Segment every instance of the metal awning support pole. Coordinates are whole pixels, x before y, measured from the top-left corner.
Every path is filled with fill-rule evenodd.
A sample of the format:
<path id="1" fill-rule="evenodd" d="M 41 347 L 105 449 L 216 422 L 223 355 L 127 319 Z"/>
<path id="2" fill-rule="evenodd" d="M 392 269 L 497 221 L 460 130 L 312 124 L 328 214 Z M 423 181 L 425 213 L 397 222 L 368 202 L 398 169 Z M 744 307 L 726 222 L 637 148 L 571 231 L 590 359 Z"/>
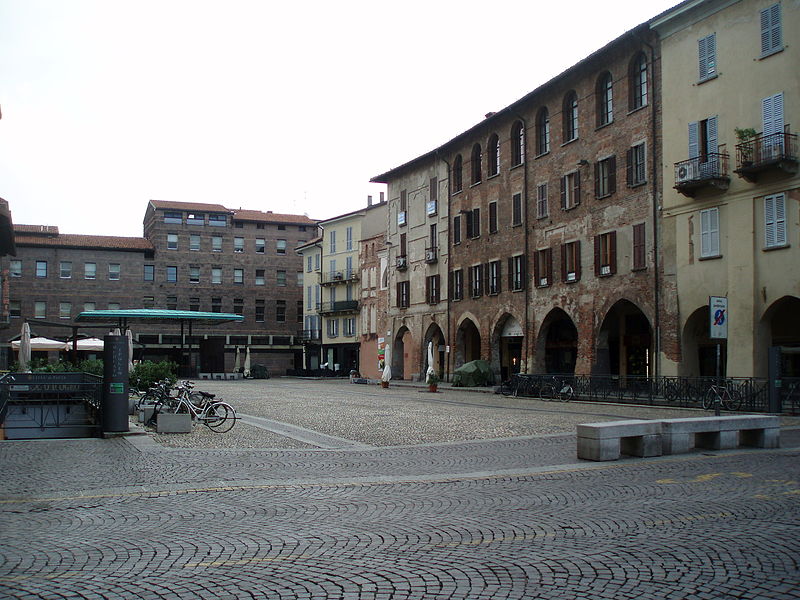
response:
<path id="1" fill-rule="evenodd" d="M 72 330 L 72 346 L 71 357 L 72 357 L 71 361 L 73 365 L 77 365 L 77 343 L 78 327 L 73 325 Z"/>
<path id="2" fill-rule="evenodd" d="M 184 325 L 185 325 L 184 321 L 181 321 L 181 363 L 184 363 L 185 355 L 185 338 Z M 187 366 L 184 364 L 182 364 L 182 366 Z"/>
<path id="3" fill-rule="evenodd" d="M 191 320 L 189 322 L 189 350 L 188 354 L 189 370 L 190 376 L 194 376 L 194 373 L 192 369 L 192 362 L 191 358 L 192 346 L 192 326 L 193 324 Z"/>

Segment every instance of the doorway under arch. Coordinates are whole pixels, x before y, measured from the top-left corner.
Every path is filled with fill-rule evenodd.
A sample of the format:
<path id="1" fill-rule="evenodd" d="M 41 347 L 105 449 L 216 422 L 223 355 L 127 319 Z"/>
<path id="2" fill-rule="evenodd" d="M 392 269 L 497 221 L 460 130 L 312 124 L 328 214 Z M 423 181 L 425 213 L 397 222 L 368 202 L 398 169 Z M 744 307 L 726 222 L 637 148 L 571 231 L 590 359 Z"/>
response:
<path id="1" fill-rule="evenodd" d="M 524 340 L 524 334 L 522 326 L 516 318 L 509 314 L 505 314 L 498 321 L 492 335 L 491 344 L 491 366 L 496 375 L 500 377 L 500 381 L 504 381 L 514 374 L 520 373 L 521 369 L 522 351 Z"/>
<path id="2" fill-rule="evenodd" d="M 762 319 L 762 329 L 766 328 L 767 334 L 765 338 L 754 351 L 758 354 L 759 362 L 766 366 L 768 347 L 778 346 L 782 347 L 781 360 L 781 376 L 786 377 L 800 377 L 800 298 L 792 296 L 785 296 L 775 301 L 766 311 Z"/>
<path id="3" fill-rule="evenodd" d="M 698 308 L 690 315 L 684 326 L 682 336 L 682 359 L 679 369 L 679 374 L 685 376 L 718 376 L 725 377 L 727 369 L 727 341 L 723 339 L 714 339 L 709 336 L 709 307 L 705 305 Z"/>
<path id="4" fill-rule="evenodd" d="M 650 376 L 653 362 L 652 347 L 652 332 L 649 320 L 638 306 L 627 300 L 620 300 L 613 305 L 604 318 L 596 339 L 595 365 L 592 370 L 593 374 L 607 375 Z"/>
<path id="5" fill-rule="evenodd" d="M 481 337 L 478 329 L 474 322 L 467 317 L 459 326 L 456 335 L 456 349 L 454 363 L 454 369 L 459 367 L 465 363 L 475 360 L 481 359 Z"/>
<path id="6" fill-rule="evenodd" d="M 433 342 L 433 367 L 437 374 L 442 377 L 446 368 L 446 339 L 441 329 L 438 324 L 432 323 L 425 334 L 422 352 L 423 367 L 421 373 L 427 373 L 428 363 L 428 344 Z"/>
<path id="7" fill-rule="evenodd" d="M 577 359 L 578 333 L 575 324 L 566 312 L 559 308 L 553 308 L 542 322 L 537 339 L 536 349 L 537 359 L 537 371 L 548 373 L 574 374 Z"/>

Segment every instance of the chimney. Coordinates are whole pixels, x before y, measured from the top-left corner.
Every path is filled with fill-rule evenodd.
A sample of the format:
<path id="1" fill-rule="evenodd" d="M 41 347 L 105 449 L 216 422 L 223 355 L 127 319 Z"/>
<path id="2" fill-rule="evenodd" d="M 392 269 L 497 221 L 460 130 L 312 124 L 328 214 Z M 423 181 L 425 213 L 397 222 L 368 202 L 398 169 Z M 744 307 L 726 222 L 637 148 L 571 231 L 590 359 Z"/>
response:
<path id="1" fill-rule="evenodd" d="M 380 202 L 381 204 L 384 203 L 385 200 L 384 195 L 384 191 L 380 192 Z"/>
<path id="2" fill-rule="evenodd" d="M 368 195 L 367 200 L 368 204 L 366 205 L 369 207 L 371 207 L 373 203 L 373 199 L 372 195 Z"/>

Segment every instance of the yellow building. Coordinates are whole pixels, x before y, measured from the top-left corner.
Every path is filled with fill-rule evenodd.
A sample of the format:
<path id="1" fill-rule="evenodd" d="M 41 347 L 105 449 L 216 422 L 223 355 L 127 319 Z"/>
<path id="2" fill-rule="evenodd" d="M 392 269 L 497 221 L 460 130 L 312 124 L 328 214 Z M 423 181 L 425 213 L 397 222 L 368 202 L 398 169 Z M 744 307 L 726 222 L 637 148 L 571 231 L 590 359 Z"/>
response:
<path id="1" fill-rule="evenodd" d="M 797 135 L 790 131 L 790 124 L 800 122 L 800 4 L 794 1 L 754 0 L 689 0 L 655 18 L 651 23 L 661 38 L 664 184 L 662 215 L 666 278 L 677 286 L 677 303 L 682 361 L 664 367 L 680 375 L 711 375 L 767 377 L 769 347 L 781 346 L 784 376 L 800 376 L 800 344 L 800 184 Z M 710 311 L 710 297 L 721 297 Z"/>

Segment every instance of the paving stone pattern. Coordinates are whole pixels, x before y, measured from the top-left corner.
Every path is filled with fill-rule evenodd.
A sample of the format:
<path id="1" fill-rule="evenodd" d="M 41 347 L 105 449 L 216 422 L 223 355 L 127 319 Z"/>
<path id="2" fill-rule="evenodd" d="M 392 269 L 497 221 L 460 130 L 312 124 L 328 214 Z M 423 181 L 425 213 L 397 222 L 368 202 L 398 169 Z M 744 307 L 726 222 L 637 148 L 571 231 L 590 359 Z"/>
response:
<path id="1" fill-rule="evenodd" d="M 544 430 L 524 437 L 479 440 L 442 431 L 435 438 L 466 438 L 391 447 L 382 435 L 358 440 L 369 447 L 334 449 L 268 449 L 168 448 L 149 435 L 101 440 L 0 442 L 0 598 L 44 598 L 259 598 L 428 599 L 538 598 L 557 599 L 800 598 L 800 435 L 787 429 L 783 449 L 715 452 L 598 464 L 576 461 L 574 433 L 555 432 Z M 450 419 L 432 413 L 441 428 L 474 412 L 454 395 Z M 308 396 L 300 413 L 326 413 L 316 404 L 331 401 L 337 386 L 326 396 Z M 313 430 L 288 412 L 261 416 Z M 476 396 L 463 402 L 495 402 L 494 396 Z M 585 412 L 617 411 L 619 407 L 593 407 Z M 297 389 L 318 390 L 317 384 L 297 383 Z M 525 411 L 503 408 L 522 419 Z M 346 438 L 331 427 L 325 434 Z M 382 417 L 364 416 L 362 425 Z"/>

